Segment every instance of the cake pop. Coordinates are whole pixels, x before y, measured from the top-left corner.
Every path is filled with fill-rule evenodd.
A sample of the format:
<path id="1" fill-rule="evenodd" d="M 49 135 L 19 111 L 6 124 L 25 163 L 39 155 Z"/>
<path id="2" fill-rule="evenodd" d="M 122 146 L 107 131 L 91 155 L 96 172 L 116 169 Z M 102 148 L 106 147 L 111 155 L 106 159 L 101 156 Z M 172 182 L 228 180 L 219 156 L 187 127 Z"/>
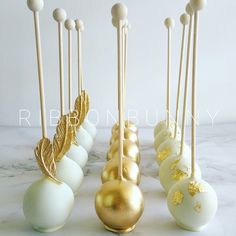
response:
<path id="1" fill-rule="evenodd" d="M 196 143 L 196 88 L 195 84 L 196 76 L 197 50 L 198 24 L 198 11 L 204 8 L 207 2 L 206 0 L 191 0 L 190 4 L 194 12 L 194 32 L 193 55 L 192 82 L 192 144 L 191 148 L 192 152 L 191 175 L 190 177 L 179 182 L 174 185 L 169 191 L 167 199 L 168 207 L 172 215 L 175 219 L 178 225 L 182 228 L 192 231 L 200 231 L 206 227 L 209 222 L 214 216 L 216 212 L 217 208 L 217 197 L 215 192 L 213 188 L 206 182 L 200 178 L 196 176 L 196 149 L 195 151 Z"/>
<path id="2" fill-rule="evenodd" d="M 161 143 L 165 141 L 166 139 L 170 138 L 174 135 L 175 125 L 175 121 L 171 120 L 170 115 L 170 89 L 171 65 L 171 34 L 172 30 L 174 27 L 175 23 L 173 19 L 171 18 L 166 18 L 164 23 L 168 31 L 168 50 L 167 69 L 167 84 L 166 103 L 166 114 L 167 120 L 159 122 L 156 126 L 154 130 L 154 137 L 155 135 L 154 143 L 154 147 L 156 151 Z M 178 126 L 177 130 L 176 139 L 180 139 L 180 130 Z"/>
<path id="3" fill-rule="evenodd" d="M 66 18 L 66 13 L 64 9 L 58 8 L 53 11 L 53 17 L 58 24 L 58 28 L 59 58 L 59 64 L 60 84 L 60 111 L 62 117 L 64 114 L 64 71 L 63 54 L 63 50 L 62 25 Z M 76 145 L 76 143 L 72 143 L 69 150 L 66 155 L 71 159 L 74 161 L 82 168 L 86 165 L 88 158 L 88 154 L 86 150 L 80 145 Z"/>
<path id="4" fill-rule="evenodd" d="M 122 61 L 121 54 L 122 56 L 122 48 L 121 44 L 122 38 L 121 31 L 122 33 L 122 20 L 126 19 L 127 10 L 126 6 L 120 3 L 114 5 L 112 9 L 112 13 L 113 17 L 117 19 L 118 23 L 117 31 L 118 37 L 118 76 L 119 110 L 119 159 L 118 172 L 119 178 L 105 183 L 101 187 L 98 191 L 95 198 L 95 206 L 96 212 L 98 216 L 105 226 L 106 229 L 110 231 L 120 233 L 129 232 L 133 230 L 137 222 L 141 216 L 144 208 L 143 197 L 142 193 L 136 184 L 129 181 L 124 180 L 123 175 L 123 150 L 124 128 L 124 124 L 123 95 Z"/>
<path id="5" fill-rule="evenodd" d="M 25 217 L 35 230 L 42 232 L 49 232 L 56 231 L 64 225 L 70 214 L 74 203 L 74 196 L 70 187 L 64 183 L 60 182 L 56 177 L 56 165 L 54 159 L 53 147 L 50 141 L 47 137 L 44 91 L 43 68 L 41 48 L 41 42 L 39 20 L 39 13 L 43 8 L 44 4 L 43 0 L 28 0 L 27 3 L 29 9 L 33 12 L 35 29 L 36 47 L 38 71 L 41 116 L 42 138 L 35 149 L 35 155 L 39 166 L 44 176 L 39 180 L 30 185 L 24 196 L 23 205 L 23 210 Z"/>
<path id="6" fill-rule="evenodd" d="M 78 89 L 79 95 L 80 95 L 83 89 L 82 87 L 83 83 L 82 82 L 83 78 L 82 61 L 82 48 L 81 43 L 82 45 L 81 32 L 85 31 L 84 30 L 84 24 L 82 20 L 76 19 L 75 22 L 75 26 L 77 33 L 78 51 Z M 96 128 L 94 124 L 90 122 L 87 115 L 82 124 L 82 126 L 90 135 L 94 140 L 96 136 Z"/>
<path id="7" fill-rule="evenodd" d="M 181 45 L 180 59 L 179 74 L 178 86 L 177 93 L 176 104 L 175 123 L 174 136 L 169 138 L 165 141 L 160 144 L 157 150 L 157 163 L 160 165 L 162 161 L 173 154 L 178 154 L 180 150 L 180 140 L 176 138 L 177 134 L 179 115 L 179 103 L 181 91 L 182 72 L 183 68 L 183 59 L 185 44 L 185 36 L 186 26 L 189 22 L 189 18 L 187 14 L 182 14 L 180 18 L 180 21 L 183 26 L 182 36 Z M 185 146 L 185 150 L 189 151 L 189 149 L 186 144 Z"/>
<path id="8" fill-rule="evenodd" d="M 68 90 L 69 110 L 70 112 L 74 111 L 72 109 L 72 42 L 71 35 L 72 31 L 75 27 L 75 21 L 70 19 L 67 19 L 65 22 L 65 28 L 67 29 L 68 33 Z M 76 132 L 76 137 L 78 141 L 79 146 L 80 144 L 88 153 L 91 149 L 93 144 L 93 141 L 91 137 L 87 131 L 81 126 L 80 126 Z"/>

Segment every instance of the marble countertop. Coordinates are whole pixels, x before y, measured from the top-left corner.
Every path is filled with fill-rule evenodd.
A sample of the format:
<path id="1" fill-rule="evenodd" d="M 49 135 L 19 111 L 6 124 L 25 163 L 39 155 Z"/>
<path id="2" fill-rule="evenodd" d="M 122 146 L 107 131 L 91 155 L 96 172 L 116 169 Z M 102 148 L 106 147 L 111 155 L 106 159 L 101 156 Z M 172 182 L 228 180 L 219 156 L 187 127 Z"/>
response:
<path id="1" fill-rule="evenodd" d="M 144 194 L 145 204 L 145 209 L 141 219 L 138 223 L 134 231 L 129 235 L 149 235 L 182 236 L 191 234 L 198 236 L 224 236 L 234 236 L 236 231 L 236 164 L 235 160 L 236 156 L 236 123 L 232 124 L 227 124 L 217 125 L 213 127 L 209 126 L 201 126 L 198 128 L 197 149 L 199 164 L 202 169 L 204 179 L 210 183 L 216 191 L 218 196 L 219 207 L 215 218 L 204 231 L 195 233 L 188 232 L 181 229 L 176 225 L 167 208 L 165 194 L 159 182 L 158 173 L 158 168 L 155 162 L 155 153 L 152 147 L 153 135 L 152 129 L 140 129 L 139 134 L 141 149 L 142 160 L 140 166 L 142 174 L 142 181 L 140 186 Z M 40 136 L 40 129 L 36 128 L 14 128 L 0 127 L 0 149 L 1 153 L 0 162 L 0 184 L 1 188 L 0 199 L 0 235 L 34 236 L 42 234 L 38 232 L 35 232 L 25 220 L 22 210 L 22 200 L 26 189 L 32 182 L 39 178 L 40 173 L 35 160 L 33 150 Z M 96 215 L 94 207 L 94 196 L 101 184 L 100 179 L 100 173 L 105 162 L 105 154 L 107 150 L 110 133 L 110 129 L 99 129 L 95 144 L 89 158 L 89 162 L 84 170 L 85 177 L 75 204 L 72 214 L 64 228 L 49 235 L 68 235 L 92 235 L 97 236 L 113 235 L 113 233 L 106 231 Z M 53 129 L 48 131 L 52 135 Z M 189 133 L 187 133 L 187 143 L 188 141 Z"/>

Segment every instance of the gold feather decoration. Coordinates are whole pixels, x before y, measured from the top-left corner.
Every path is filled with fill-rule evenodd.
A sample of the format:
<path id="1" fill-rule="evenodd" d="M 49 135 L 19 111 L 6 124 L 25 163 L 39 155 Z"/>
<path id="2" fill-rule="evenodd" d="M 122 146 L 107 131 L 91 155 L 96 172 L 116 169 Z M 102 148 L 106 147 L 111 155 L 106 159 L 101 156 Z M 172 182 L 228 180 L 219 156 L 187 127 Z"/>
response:
<path id="1" fill-rule="evenodd" d="M 56 165 L 54 159 L 53 146 L 48 138 L 42 138 L 38 143 L 35 149 L 34 150 L 35 156 L 40 169 L 45 176 L 47 176 L 53 180 L 58 183 L 60 183 L 60 181 L 56 179 Z"/>
<path id="2" fill-rule="evenodd" d="M 84 102 L 85 110 L 86 116 L 88 114 L 90 107 L 90 99 L 88 94 L 84 89 L 82 92 L 82 96 L 84 97 Z"/>
<path id="3" fill-rule="evenodd" d="M 81 96 L 78 96 L 75 102 L 75 110 L 78 112 L 79 116 L 78 120 L 79 120 L 77 127 L 78 129 L 83 122 L 86 116 L 85 104 L 84 100 L 84 96 L 80 95 Z"/>
<path id="4" fill-rule="evenodd" d="M 80 120 L 79 112 L 75 110 L 75 111 L 72 112 L 68 114 L 69 120 L 69 125 L 71 129 L 72 135 L 72 144 L 74 144 L 78 146 L 78 143 L 76 139 L 76 129 L 78 125 L 80 122 L 79 118 Z"/>
<path id="5" fill-rule="evenodd" d="M 54 136 L 53 142 L 54 156 L 56 162 L 60 161 L 61 159 L 69 149 L 71 145 L 73 137 L 73 132 L 71 127 L 69 123 L 69 117 L 66 115 L 65 115 L 61 117 L 59 121 L 56 129 L 56 133 Z"/>

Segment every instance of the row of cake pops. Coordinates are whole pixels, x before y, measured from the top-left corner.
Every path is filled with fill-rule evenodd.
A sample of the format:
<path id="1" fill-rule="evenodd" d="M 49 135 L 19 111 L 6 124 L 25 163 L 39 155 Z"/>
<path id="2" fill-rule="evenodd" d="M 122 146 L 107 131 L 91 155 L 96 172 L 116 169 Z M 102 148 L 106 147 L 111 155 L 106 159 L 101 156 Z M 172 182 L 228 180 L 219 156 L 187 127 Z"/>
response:
<path id="1" fill-rule="evenodd" d="M 126 81 L 126 74 L 127 34 L 129 28 L 127 18 L 127 7 L 119 2 L 112 7 L 112 24 L 117 30 L 117 44 L 118 84 L 118 104 L 119 122 L 113 126 L 109 149 L 107 153 L 107 162 L 102 171 L 101 178 L 103 184 L 98 191 L 95 198 L 95 208 L 98 216 L 103 223 L 106 229 L 113 232 L 122 233 L 129 232 L 133 230 L 137 221 L 141 216 L 143 211 L 144 205 L 143 195 L 138 186 L 140 182 L 140 169 L 139 171 L 140 156 L 138 134 L 138 129 L 133 123 L 127 120 L 125 122 L 124 112 Z"/>
<path id="2" fill-rule="evenodd" d="M 86 91 L 82 89 L 81 40 L 81 32 L 83 29 L 83 24 L 81 20 L 66 20 L 66 12 L 62 9 L 57 9 L 53 12 L 53 16 L 58 24 L 59 60 L 60 88 L 60 105 L 61 117 L 58 122 L 52 143 L 47 136 L 46 116 L 45 107 L 44 89 L 43 68 L 41 48 L 40 26 L 39 23 L 39 11 L 43 9 L 44 4 L 43 0 L 28 0 L 27 3 L 30 10 L 33 11 L 35 31 L 38 72 L 40 100 L 42 131 L 42 137 L 35 149 L 35 155 L 39 166 L 43 174 L 42 178 L 31 185 L 27 190 L 24 197 L 23 205 L 23 209 L 25 217 L 36 230 L 44 232 L 54 231 L 62 227 L 65 223 L 72 210 L 75 196 L 77 195 L 84 176 L 82 169 L 86 165 L 88 158 L 88 152 L 91 150 L 96 133 L 96 129 L 94 125 L 88 121 L 87 116 L 89 109 L 89 97 Z M 72 52 L 71 43 L 72 39 L 71 32 L 75 25 L 78 33 L 78 45 L 79 89 L 74 108 L 72 108 L 71 77 L 71 50 Z M 65 115 L 64 108 L 64 76 L 63 53 L 63 34 L 62 27 L 65 20 L 65 26 L 68 31 L 68 78 L 69 113 Z"/>
<path id="3" fill-rule="evenodd" d="M 174 20 L 170 18 L 165 19 L 165 25 L 168 31 L 167 91 L 166 112 L 166 120 L 159 122 L 154 129 L 154 136 L 155 138 L 154 145 L 156 152 L 156 158 L 157 162 L 160 167 L 159 172 L 160 181 L 167 194 L 167 201 L 169 209 L 172 215 L 176 220 L 177 224 L 182 228 L 193 231 L 198 231 L 204 228 L 216 213 L 217 205 L 217 199 L 216 194 L 212 187 L 201 178 L 201 171 L 199 167 L 196 163 L 196 91 L 197 47 L 198 23 L 199 11 L 203 9 L 206 4 L 206 0 L 191 0 L 186 7 L 187 14 L 181 15 L 180 20 L 182 27 L 182 34 L 179 73 L 176 103 L 175 120 L 171 120 L 170 115 L 170 97 L 171 67 L 171 35 L 174 24 Z M 192 120 L 191 149 L 185 142 L 185 132 L 186 114 L 188 91 L 189 69 L 190 63 L 191 45 L 193 45 L 192 74 L 192 111 L 191 122 Z M 186 66 L 183 102 L 182 123 L 181 130 L 178 125 L 179 117 L 179 111 L 181 88 L 183 73 L 183 60 L 185 52 L 185 46 L 186 28 L 189 23 L 188 32 L 186 59 Z"/>

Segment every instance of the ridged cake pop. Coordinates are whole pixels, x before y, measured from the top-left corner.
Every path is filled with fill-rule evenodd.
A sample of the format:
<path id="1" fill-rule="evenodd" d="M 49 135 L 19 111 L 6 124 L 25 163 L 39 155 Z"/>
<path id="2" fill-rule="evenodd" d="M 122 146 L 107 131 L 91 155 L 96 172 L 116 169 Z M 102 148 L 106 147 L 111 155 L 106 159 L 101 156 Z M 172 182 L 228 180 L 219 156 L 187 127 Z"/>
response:
<path id="1" fill-rule="evenodd" d="M 181 181 L 174 185 L 170 190 L 168 194 L 167 200 L 169 209 L 172 215 L 176 220 L 177 224 L 182 228 L 192 231 L 199 231 L 205 228 L 209 222 L 214 216 L 216 212 L 217 208 L 217 197 L 215 192 L 211 186 L 206 182 L 200 178 L 196 176 L 195 168 L 196 168 L 195 160 L 196 152 L 195 148 L 196 142 L 196 100 L 196 89 L 195 85 L 196 75 L 197 49 L 198 21 L 198 11 L 202 9 L 206 4 L 206 0 L 191 0 L 191 6 L 194 12 L 194 32 L 193 55 L 193 61 L 192 84 L 192 160 L 191 177 L 187 179 Z"/>

